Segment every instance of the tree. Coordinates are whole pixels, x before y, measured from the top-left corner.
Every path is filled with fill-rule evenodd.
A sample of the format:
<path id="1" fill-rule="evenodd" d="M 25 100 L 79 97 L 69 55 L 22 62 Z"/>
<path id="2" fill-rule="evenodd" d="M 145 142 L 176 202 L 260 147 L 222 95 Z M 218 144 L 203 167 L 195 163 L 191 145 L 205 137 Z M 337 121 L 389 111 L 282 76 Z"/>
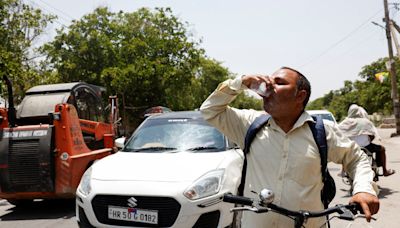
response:
<path id="1" fill-rule="evenodd" d="M 195 79 L 193 83 L 194 84 L 193 88 L 196 88 L 193 94 L 196 100 L 194 106 L 199 107 L 204 100 L 216 89 L 219 83 L 228 79 L 228 78 L 233 77 L 230 73 L 228 69 L 222 66 L 221 67 L 221 63 L 213 59 L 201 58 L 199 66 L 195 74 Z"/>
<path id="2" fill-rule="evenodd" d="M 36 63 L 35 61 L 38 56 L 35 55 L 33 46 L 49 23 L 51 23 L 55 17 L 51 15 L 43 14 L 40 9 L 36 9 L 30 6 L 25 4 L 20 0 L 1 0 L 0 3 L 0 62 L 0 74 L 6 74 L 13 83 L 14 85 L 14 92 L 17 101 L 21 99 L 26 89 L 38 83 L 38 81 L 42 80 L 37 72 Z"/>
<path id="3" fill-rule="evenodd" d="M 233 107 L 241 109 L 248 109 L 263 110 L 263 101 L 262 99 L 258 99 L 247 95 L 244 93 L 241 94 L 237 96 L 237 97 L 230 105 Z"/>
<path id="4" fill-rule="evenodd" d="M 120 12 L 116 13 L 111 12 L 106 8 L 102 7 L 95 10 L 78 21 L 74 21 L 68 29 L 58 30 L 54 41 L 45 44 L 41 49 L 47 56 L 46 60 L 50 66 L 54 68 L 60 82 L 82 81 L 106 87 L 109 94 L 118 94 L 123 107 L 129 108 L 130 116 L 139 117 L 144 109 L 153 106 L 165 106 L 175 110 L 189 110 L 198 108 L 204 100 L 217 86 L 221 82 L 233 75 L 216 60 L 206 57 L 203 49 L 199 47 L 200 41 L 195 41 L 187 28 L 187 23 L 182 22 L 174 16 L 170 8 L 157 8 L 153 10 L 143 8 L 131 13 Z M 243 98 L 243 102 L 250 107 L 251 100 Z M 129 121 L 134 125 L 142 120 L 137 119 Z"/>
<path id="5" fill-rule="evenodd" d="M 193 80 L 195 79 L 195 70 L 200 66 L 200 58 L 205 51 L 198 47 L 199 42 L 191 41 L 184 23 L 174 16 L 169 8 L 158 8 L 153 11 L 143 8 L 131 13 L 120 12 L 116 13 L 111 12 L 106 8 L 98 8 L 92 13 L 84 16 L 81 20 L 73 22 L 67 31 L 63 29 L 59 30 L 55 40 L 45 45 L 42 49 L 48 56 L 48 60 L 54 67 L 59 75 L 59 79 L 64 82 L 77 81 L 85 81 L 89 83 L 105 86 L 112 93 L 122 93 L 127 106 L 134 107 L 148 107 L 158 105 L 167 106 L 174 110 L 179 110 L 194 106 L 195 102 L 191 97 Z"/>
<path id="6" fill-rule="evenodd" d="M 327 109 L 331 111 L 339 121 L 340 120 L 347 116 L 347 110 L 350 105 L 354 103 L 362 106 L 370 113 L 377 112 L 386 115 L 390 115 L 392 111 L 391 88 L 390 78 L 388 78 L 382 82 L 376 80 L 375 75 L 378 73 L 387 71 L 385 65 L 388 59 L 386 58 L 382 58 L 368 65 L 364 66 L 359 74 L 361 80 L 357 80 L 353 82 L 349 81 L 344 81 L 344 87 L 338 90 L 331 91 L 323 97 L 311 102 L 307 107 L 307 109 Z M 399 69 L 400 63 L 398 59 L 395 59 L 396 70 Z M 400 71 L 397 71 L 397 75 L 399 75 Z"/>
<path id="7" fill-rule="evenodd" d="M 364 105 L 369 113 L 378 112 L 388 115 L 393 112 L 393 105 L 391 97 L 391 78 L 389 77 L 385 80 L 382 83 L 375 79 L 375 74 L 387 71 L 386 67 L 386 63 L 388 60 L 388 58 L 381 58 L 369 65 L 364 66 L 362 70 L 359 75 L 367 81 L 364 83 L 359 83 L 357 86 L 359 91 L 363 91 L 362 96 L 360 96 L 360 104 Z M 399 86 L 399 78 L 400 72 L 398 68 L 400 67 L 400 63 L 398 58 L 395 58 L 395 66 L 397 70 L 397 83 Z"/>

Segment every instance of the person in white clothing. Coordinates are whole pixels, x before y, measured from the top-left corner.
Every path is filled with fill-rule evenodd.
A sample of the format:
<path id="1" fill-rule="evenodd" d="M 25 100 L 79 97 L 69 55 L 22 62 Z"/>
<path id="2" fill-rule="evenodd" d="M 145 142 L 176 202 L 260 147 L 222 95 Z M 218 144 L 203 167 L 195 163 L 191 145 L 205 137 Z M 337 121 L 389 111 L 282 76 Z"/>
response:
<path id="1" fill-rule="evenodd" d="M 243 148 L 245 135 L 251 123 L 259 116 L 268 113 L 271 117 L 267 123 L 258 133 L 252 143 L 247 158 L 247 168 L 244 195 L 250 196 L 264 188 L 272 190 L 275 194 L 274 203 L 292 210 L 305 210 L 316 211 L 324 209 L 321 199 L 321 190 L 323 186 L 319 151 L 308 124 L 313 118 L 304 110 L 310 96 L 311 88 L 309 81 L 302 74 L 295 70 L 287 67 L 283 67 L 270 76 L 260 75 L 246 75 L 222 82 L 217 88 L 203 103 L 200 109 L 204 118 L 233 141 Z M 343 164 L 355 181 L 353 195 L 350 201 L 360 204 L 366 216 L 367 221 L 371 220 L 371 215 L 377 213 L 379 209 L 379 201 L 376 195 L 376 186 L 373 180 L 373 174 L 367 157 L 356 143 L 345 137 L 339 129 L 328 121 L 324 121 L 328 150 L 328 161 Z M 243 213 L 242 227 L 250 228 L 271 227 L 293 227 L 293 221 L 287 217 L 274 213 L 259 214 L 253 213 Z M 229 107 L 229 103 L 233 101 L 237 95 L 246 89 L 257 87 L 257 85 L 263 85 L 259 91 L 262 96 L 264 111 L 248 110 Z M 326 222 L 326 217 L 307 219 L 305 227 L 319 227 Z"/>
<path id="2" fill-rule="evenodd" d="M 386 161 L 386 148 L 382 145 L 376 144 L 372 142 L 375 138 L 380 139 L 380 137 L 376 128 L 372 122 L 368 118 L 368 114 L 364 108 L 353 103 L 348 110 L 348 115 L 343 121 L 339 123 L 339 129 L 342 130 L 345 135 L 356 142 L 359 146 L 364 147 L 371 152 L 376 153 L 376 161 L 378 166 L 382 167 L 384 176 L 389 176 L 395 173 L 395 170 L 387 168 Z"/>

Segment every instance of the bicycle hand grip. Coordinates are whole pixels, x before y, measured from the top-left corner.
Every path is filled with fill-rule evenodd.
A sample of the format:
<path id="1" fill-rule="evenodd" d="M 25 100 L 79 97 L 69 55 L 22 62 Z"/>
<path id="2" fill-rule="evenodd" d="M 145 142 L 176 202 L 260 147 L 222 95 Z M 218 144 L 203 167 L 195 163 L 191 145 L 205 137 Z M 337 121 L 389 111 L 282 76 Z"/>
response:
<path id="1" fill-rule="evenodd" d="M 224 193 L 223 200 L 224 202 L 228 202 L 238 204 L 250 206 L 253 204 L 253 199 L 246 197 L 234 195 L 230 193 L 226 193 L 225 195 Z"/>
<path id="2" fill-rule="evenodd" d="M 353 212 L 353 214 L 361 213 L 359 214 L 364 214 L 364 212 L 360 204 L 356 203 L 352 203 L 348 205 L 352 208 L 348 208 Z"/>

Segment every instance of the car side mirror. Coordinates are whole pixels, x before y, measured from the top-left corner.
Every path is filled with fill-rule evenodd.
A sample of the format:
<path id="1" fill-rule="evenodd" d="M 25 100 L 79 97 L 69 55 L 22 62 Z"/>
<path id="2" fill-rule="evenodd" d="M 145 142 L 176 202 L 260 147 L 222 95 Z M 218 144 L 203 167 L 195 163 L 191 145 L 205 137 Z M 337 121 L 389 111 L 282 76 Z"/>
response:
<path id="1" fill-rule="evenodd" d="M 115 139 L 115 145 L 118 149 L 122 149 L 124 146 L 126 141 L 126 137 L 123 137 Z"/>

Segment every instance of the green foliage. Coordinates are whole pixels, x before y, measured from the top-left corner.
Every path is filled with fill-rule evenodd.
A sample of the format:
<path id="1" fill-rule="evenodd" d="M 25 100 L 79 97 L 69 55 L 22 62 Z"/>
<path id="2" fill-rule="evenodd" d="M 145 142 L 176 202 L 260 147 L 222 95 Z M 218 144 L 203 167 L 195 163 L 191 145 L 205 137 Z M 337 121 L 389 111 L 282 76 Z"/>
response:
<path id="1" fill-rule="evenodd" d="M 231 76 L 228 70 L 217 61 L 206 57 L 203 49 L 199 47 L 200 42 L 195 42 L 187 28 L 187 23 L 182 22 L 174 16 L 170 8 L 157 8 L 153 10 L 143 8 L 131 13 L 120 12 L 116 13 L 111 12 L 106 8 L 97 8 L 91 13 L 84 16 L 81 20 L 73 22 L 69 28 L 57 31 L 57 35 L 53 41 L 44 45 L 40 50 L 48 56 L 45 62 L 55 70 L 47 72 L 48 77 L 60 82 L 82 81 L 106 87 L 109 94 L 118 94 L 123 107 L 129 108 L 129 116 L 139 117 L 144 109 L 153 106 L 165 106 L 175 110 L 189 110 L 198 108 L 208 95 L 217 87 L 218 83 L 227 79 Z M 134 117 L 130 122 L 139 122 Z"/>
<path id="2" fill-rule="evenodd" d="M 106 87 L 109 94 L 117 94 L 125 107 L 137 111 L 133 114 L 139 116 L 141 111 L 148 107 L 160 105 L 176 110 L 188 110 L 198 108 L 219 83 L 234 76 L 219 62 L 205 56 L 205 51 L 200 47 L 200 41 L 195 41 L 188 30 L 188 24 L 179 20 L 169 8 L 157 8 L 153 10 L 142 8 L 134 12 L 110 12 L 108 8 L 101 7 L 73 22 L 69 27 L 58 30 L 55 39 L 40 48 L 40 52 L 47 58 L 38 65 L 37 56 L 33 44 L 55 17 L 44 13 L 25 4 L 20 0 L 0 0 L 0 61 L 0 76 L 6 74 L 14 83 L 14 88 L 17 100 L 21 99 L 26 89 L 37 84 L 63 82 L 82 81 Z M 343 88 L 331 91 L 324 96 L 309 103 L 306 109 L 329 109 L 339 121 L 346 116 L 348 106 L 353 103 L 361 105 L 370 113 L 377 112 L 385 114 L 392 113 L 391 87 L 390 78 L 382 83 L 375 80 L 375 74 L 386 70 L 384 58 L 363 67 L 359 75 L 360 79 L 353 82 L 345 80 Z M 262 110 L 262 100 L 241 94 L 232 104 L 232 107 Z M 396 72 L 400 74 L 400 61 L 396 59 Z"/>
<path id="3" fill-rule="evenodd" d="M 194 93 L 197 99 L 196 106 L 199 107 L 204 100 L 209 96 L 211 92 L 215 90 L 220 82 L 227 80 L 231 76 L 227 68 L 222 67 L 218 61 L 204 58 L 202 58 L 200 62 L 200 66 L 197 68 L 196 77 L 194 89 L 195 87 L 198 90 Z"/>
<path id="4" fill-rule="evenodd" d="M 20 0 L 0 0 L 0 20 L 1 24 L 0 29 L 0 78 L 5 74 L 14 83 L 14 94 L 17 101 L 21 99 L 26 89 L 44 79 L 39 76 L 35 60 L 39 57 L 34 54 L 33 44 L 39 37 L 47 26 L 56 17 L 49 15 L 43 14 L 40 9 L 36 9 L 30 6 L 25 4 Z"/>
<path id="5" fill-rule="evenodd" d="M 160 8 L 153 11 L 146 8 L 142 8 L 132 13 L 112 13 L 106 8 L 97 8 L 94 12 L 85 16 L 80 20 L 73 23 L 67 30 L 60 30 L 54 41 L 45 45 L 41 50 L 48 55 L 48 60 L 57 71 L 60 81 L 66 82 L 75 81 L 85 81 L 89 83 L 106 86 L 110 93 L 117 93 L 125 96 L 126 105 L 133 107 L 153 106 L 160 105 L 169 107 L 174 110 L 193 108 L 198 105 L 192 94 L 194 90 L 195 72 L 200 66 L 201 57 L 204 51 L 198 47 L 198 43 L 190 40 L 185 25 L 174 16 L 169 8 Z"/>
<path id="6" fill-rule="evenodd" d="M 360 105 L 366 109 L 368 113 L 380 113 L 385 115 L 389 115 L 393 112 L 393 108 L 391 96 L 391 79 L 389 78 L 381 83 L 375 79 L 375 74 L 381 72 L 387 71 L 385 64 L 388 60 L 387 58 L 383 58 L 363 67 L 359 75 L 362 80 L 357 80 L 353 82 L 349 81 L 345 81 L 342 89 L 331 91 L 328 94 L 309 103 L 306 109 L 326 109 L 332 112 L 339 121 L 343 119 L 347 116 L 347 111 L 349 106 L 354 103 Z M 396 59 L 395 66 L 397 74 L 398 76 L 400 72 L 400 63 L 398 59 Z M 399 79 L 397 76 L 397 84 L 399 85 Z"/>
<path id="7" fill-rule="evenodd" d="M 245 93 L 241 93 L 243 94 L 238 95 L 236 99 L 230 104 L 230 106 L 241 109 L 248 109 L 263 110 L 263 103 L 262 99 L 258 99 L 247 95 Z"/>

